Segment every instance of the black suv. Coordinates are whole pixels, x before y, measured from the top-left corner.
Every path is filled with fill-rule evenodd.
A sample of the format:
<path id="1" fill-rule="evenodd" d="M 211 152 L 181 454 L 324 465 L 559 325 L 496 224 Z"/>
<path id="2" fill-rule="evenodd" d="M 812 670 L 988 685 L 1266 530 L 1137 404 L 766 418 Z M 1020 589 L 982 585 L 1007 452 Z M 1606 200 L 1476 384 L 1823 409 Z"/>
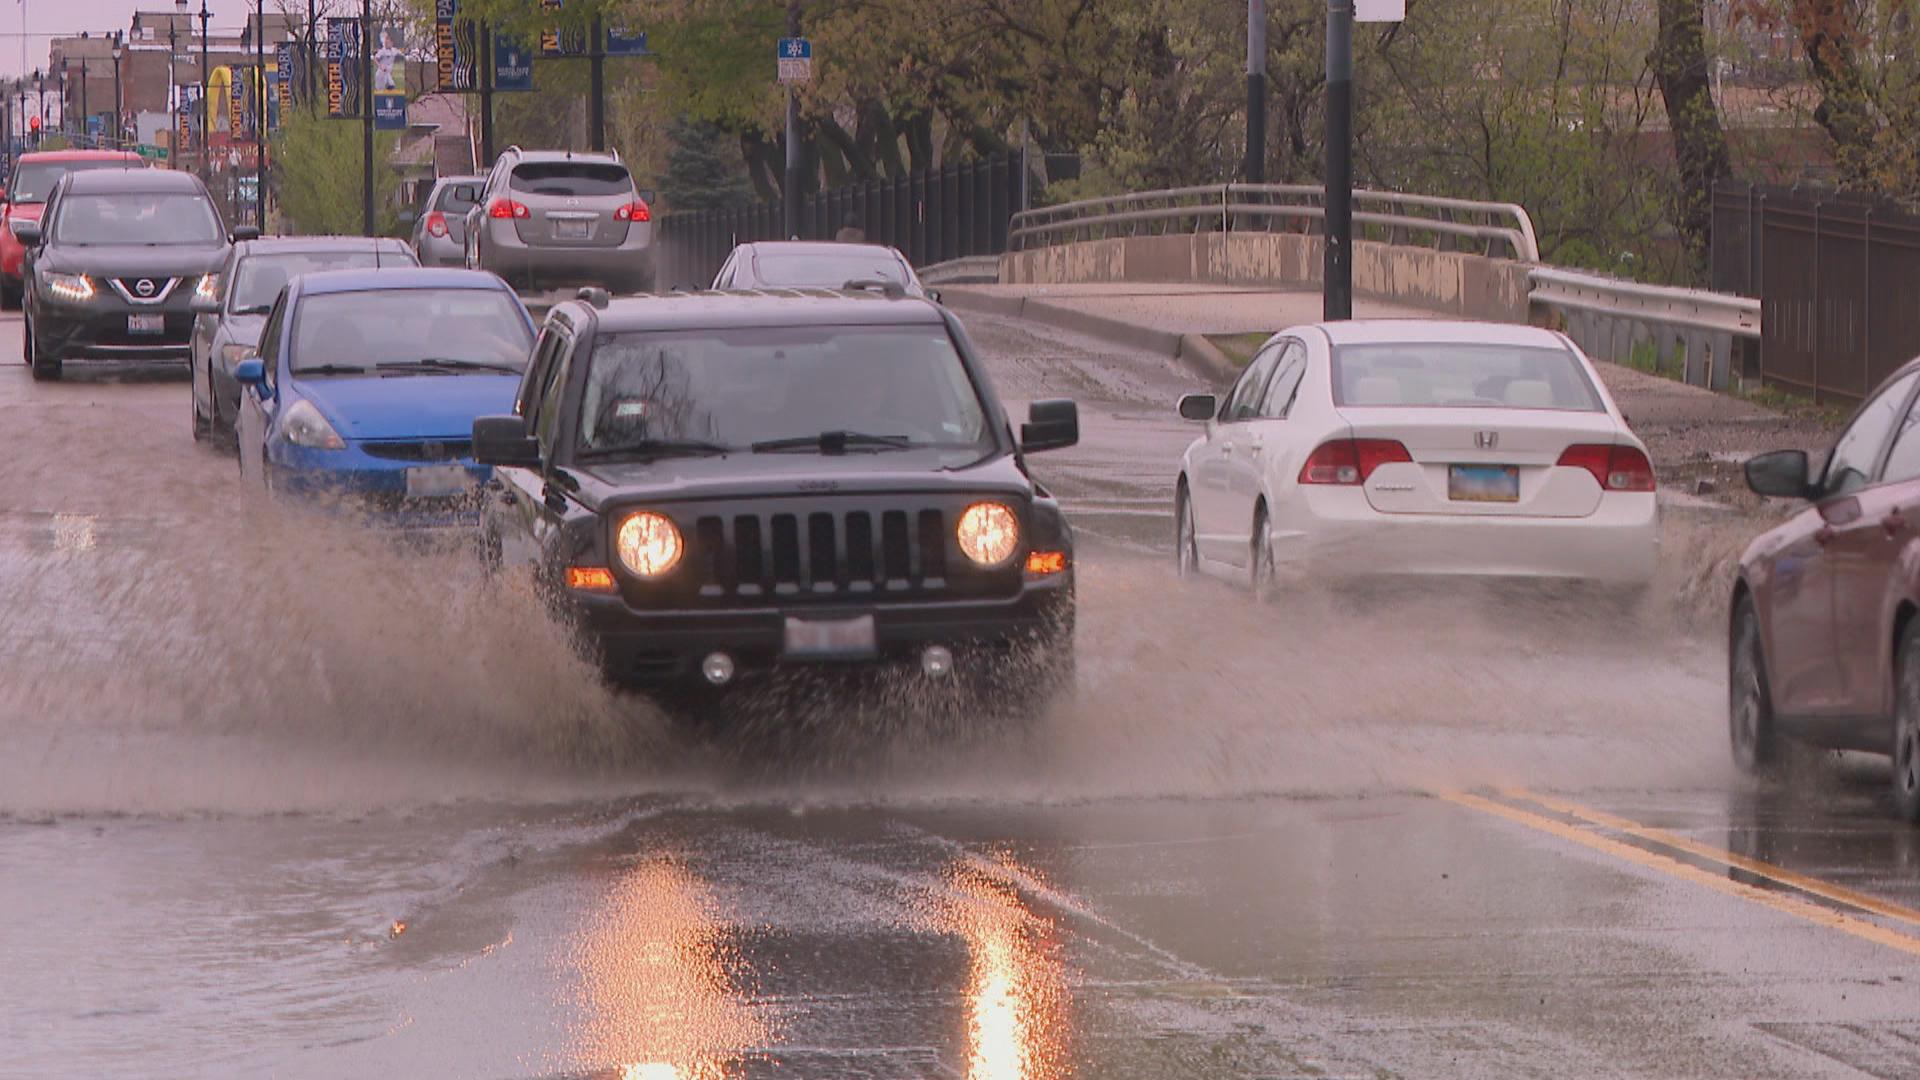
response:
<path id="1" fill-rule="evenodd" d="M 895 665 L 937 681 L 984 679 L 984 685 L 1036 703 L 1071 669 L 1074 590 L 1072 535 L 1056 500 L 1028 474 L 1024 454 L 1074 445 L 1079 423 L 1073 401 L 1038 401 L 1016 437 L 958 321 L 932 302 L 902 296 L 896 287 L 881 291 L 708 292 L 612 299 L 594 289 L 551 310 L 511 416 L 480 418 L 473 427 L 476 459 L 499 467 L 483 516 L 484 546 L 493 565 L 531 565 L 537 584 L 597 642 L 607 676 L 618 684 L 656 689 L 719 687 L 775 669 L 830 664 Z"/>
<path id="2" fill-rule="evenodd" d="M 189 305 L 196 290 L 211 283 L 229 243 L 206 187 L 192 174 L 160 170 L 98 170 L 69 173 L 55 185 L 41 222 L 16 222 L 14 232 L 26 248 L 24 353 L 36 379 L 58 379 L 68 359 L 155 359 L 188 361 L 194 317 Z"/>

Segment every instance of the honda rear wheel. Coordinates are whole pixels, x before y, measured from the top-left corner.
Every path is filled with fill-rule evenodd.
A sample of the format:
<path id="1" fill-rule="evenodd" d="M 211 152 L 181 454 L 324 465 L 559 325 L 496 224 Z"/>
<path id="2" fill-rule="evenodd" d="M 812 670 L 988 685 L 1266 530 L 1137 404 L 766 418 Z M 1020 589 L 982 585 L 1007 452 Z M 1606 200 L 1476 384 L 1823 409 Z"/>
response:
<path id="1" fill-rule="evenodd" d="M 1901 819 L 1910 823 L 1920 824 L 1920 622 L 1910 622 L 1903 632 L 1899 647 L 1893 729 L 1893 793 L 1896 811 Z"/>
<path id="2" fill-rule="evenodd" d="M 1262 603 L 1270 602 L 1276 594 L 1276 565 L 1268 525 L 1268 518 L 1264 506 L 1255 513 L 1250 556 L 1250 587 L 1256 601 Z"/>
<path id="3" fill-rule="evenodd" d="M 1176 498 L 1176 572 L 1181 577 L 1193 577 L 1198 571 L 1197 539 L 1190 496 L 1184 482 L 1179 488 Z"/>

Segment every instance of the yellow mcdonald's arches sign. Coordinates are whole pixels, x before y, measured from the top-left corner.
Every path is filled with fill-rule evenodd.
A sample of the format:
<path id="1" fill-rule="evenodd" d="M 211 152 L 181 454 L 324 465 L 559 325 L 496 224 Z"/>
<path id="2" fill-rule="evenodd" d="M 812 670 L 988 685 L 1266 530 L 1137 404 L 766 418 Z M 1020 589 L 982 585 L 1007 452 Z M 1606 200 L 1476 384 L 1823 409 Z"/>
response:
<path id="1" fill-rule="evenodd" d="M 228 66 L 213 67 L 208 74 L 206 99 L 202 104 L 206 111 L 205 123 L 207 132 L 226 129 L 225 120 L 231 98 L 232 72 Z"/>

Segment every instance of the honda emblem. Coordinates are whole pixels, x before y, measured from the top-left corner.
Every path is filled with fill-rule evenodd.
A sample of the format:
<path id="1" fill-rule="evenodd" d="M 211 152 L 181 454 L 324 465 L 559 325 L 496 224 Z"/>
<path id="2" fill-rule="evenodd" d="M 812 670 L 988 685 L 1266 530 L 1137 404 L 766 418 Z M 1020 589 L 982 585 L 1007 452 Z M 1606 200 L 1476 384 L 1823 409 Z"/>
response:
<path id="1" fill-rule="evenodd" d="M 1497 450 L 1499 438 L 1497 431 L 1481 431 L 1475 433 L 1475 448 L 1483 450 Z"/>

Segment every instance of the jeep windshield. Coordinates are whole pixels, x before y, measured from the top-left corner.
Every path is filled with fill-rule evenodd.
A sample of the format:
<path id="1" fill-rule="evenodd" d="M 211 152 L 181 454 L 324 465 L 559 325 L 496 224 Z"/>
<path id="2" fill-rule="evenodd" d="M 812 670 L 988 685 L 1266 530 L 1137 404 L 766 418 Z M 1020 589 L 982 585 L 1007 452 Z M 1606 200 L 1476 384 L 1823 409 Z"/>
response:
<path id="1" fill-rule="evenodd" d="M 930 448 L 982 454 L 995 446 L 982 401 L 944 325 L 749 328 L 607 333 L 596 339 L 582 399 L 578 446 L 584 456 L 606 456 L 654 446 L 695 442 L 719 448 L 797 452 L 871 453 Z"/>

